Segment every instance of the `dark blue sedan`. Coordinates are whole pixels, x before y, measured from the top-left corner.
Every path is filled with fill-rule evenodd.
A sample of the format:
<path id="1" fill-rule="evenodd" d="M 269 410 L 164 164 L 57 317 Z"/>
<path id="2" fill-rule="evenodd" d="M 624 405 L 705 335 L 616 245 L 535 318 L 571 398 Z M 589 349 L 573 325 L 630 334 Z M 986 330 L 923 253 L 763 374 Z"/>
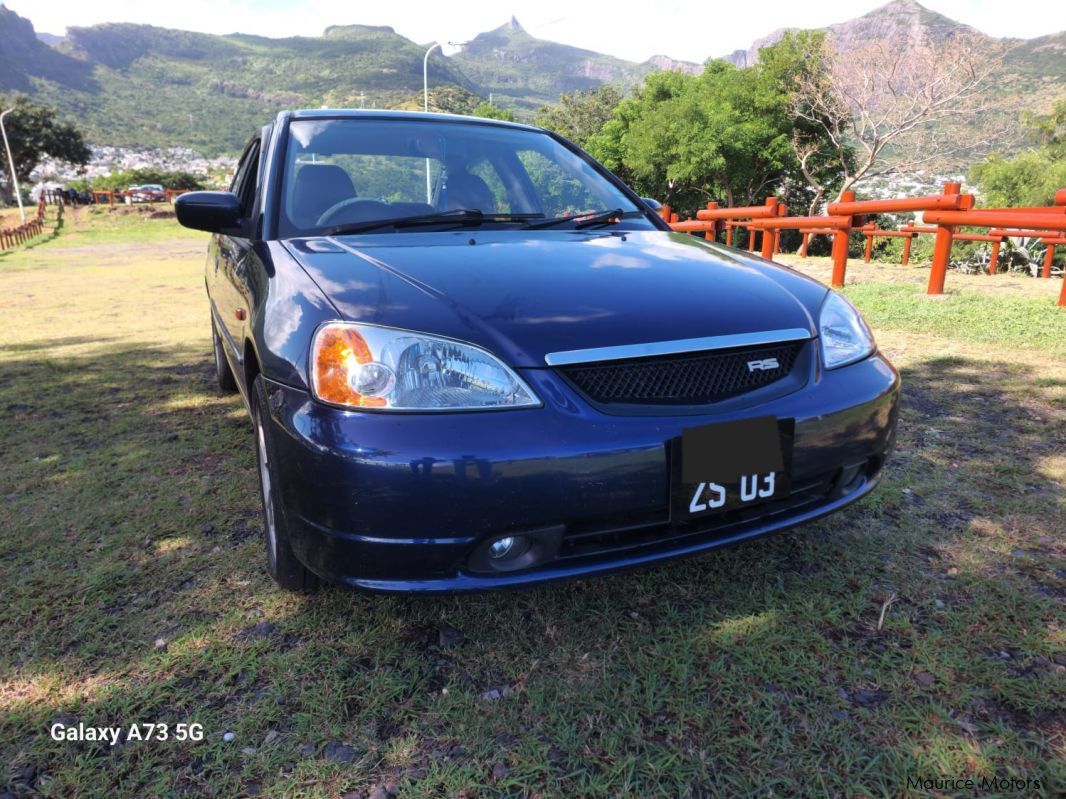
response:
<path id="1" fill-rule="evenodd" d="M 213 232 L 206 273 L 218 384 L 243 395 L 255 427 L 268 569 L 282 587 L 307 590 L 323 580 L 379 591 L 463 591 L 527 585 L 647 565 L 780 531 L 841 509 L 874 489 L 893 443 L 899 396 L 899 374 L 877 348 L 862 317 L 844 297 L 787 268 L 699 238 L 671 232 L 650 206 L 584 152 L 552 133 L 518 124 L 429 114 L 319 110 L 282 113 L 249 141 L 229 191 L 188 193 L 176 201 L 181 224 Z"/>

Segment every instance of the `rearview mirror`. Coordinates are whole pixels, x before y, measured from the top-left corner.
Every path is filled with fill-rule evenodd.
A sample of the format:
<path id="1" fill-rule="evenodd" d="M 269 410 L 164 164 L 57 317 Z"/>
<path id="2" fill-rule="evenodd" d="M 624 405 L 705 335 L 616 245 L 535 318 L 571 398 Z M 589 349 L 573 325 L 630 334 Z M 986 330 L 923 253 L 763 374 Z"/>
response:
<path id="1" fill-rule="evenodd" d="M 198 191 L 182 194 L 175 199 L 175 211 L 179 223 L 186 227 L 215 233 L 232 232 L 240 227 L 241 208 L 240 201 L 235 193 L 216 191 Z"/>
<path id="2" fill-rule="evenodd" d="M 640 199 L 655 212 L 659 212 L 663 206 L 658 201 L 652 198 L 642 197 Z"/>

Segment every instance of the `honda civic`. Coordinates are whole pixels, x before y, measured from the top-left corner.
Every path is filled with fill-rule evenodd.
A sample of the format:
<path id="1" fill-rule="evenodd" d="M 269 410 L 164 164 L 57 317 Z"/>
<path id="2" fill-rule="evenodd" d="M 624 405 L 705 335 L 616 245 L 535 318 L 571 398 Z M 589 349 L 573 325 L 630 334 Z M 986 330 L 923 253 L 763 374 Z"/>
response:
<path id="1" fill-rule="evenodd" d="M 240 392 L 252 421 L 263 509 L 267 569 L 284 588 L 306 590 L 324 580 L 367 590 L 398 592 L 456 592 L 531 585 L 657 564 L 778 532 L 840 510 L 874 490 L 894 441 L 899 395 L 899 374 L 876 346 L 868 325 L 846 298 L 791 269 L 705 238 L 672 232 L 647 201 L 570 141 L 532 126 L 466 117 L 401 112 L 317 110 L 282 113 L 250 138 L 228 192 L 188 192 L 175 201 L 180 223 L 211 233 L 206 273 L 217 379 L 222 389 Z"/>

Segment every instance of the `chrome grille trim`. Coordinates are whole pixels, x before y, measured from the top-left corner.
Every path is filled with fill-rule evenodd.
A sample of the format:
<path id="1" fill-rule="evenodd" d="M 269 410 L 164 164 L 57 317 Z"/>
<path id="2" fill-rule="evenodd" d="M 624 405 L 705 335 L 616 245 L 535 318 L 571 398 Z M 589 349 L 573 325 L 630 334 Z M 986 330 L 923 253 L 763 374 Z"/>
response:
<path id="1" fill-rule="evenodd" d="M 797 328 L 667 341 L 565 351 L 545 354 L 545 362 L 550 366 L 560 366 L 607 361 L 725 349 L 811 339 L 812 335 L 809 330 Z"/>

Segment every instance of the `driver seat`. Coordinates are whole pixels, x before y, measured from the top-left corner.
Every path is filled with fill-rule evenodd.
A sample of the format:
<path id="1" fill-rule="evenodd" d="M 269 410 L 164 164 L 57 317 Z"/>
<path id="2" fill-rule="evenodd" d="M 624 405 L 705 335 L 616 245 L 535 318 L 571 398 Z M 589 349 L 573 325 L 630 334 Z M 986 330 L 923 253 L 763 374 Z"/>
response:
<path id="1" fill-rule="evenodd" d="M 299 228 L 313 228 L 322 214 L 334 205 L 344 200 L 353 199 L 358 196 L 350 177 L 344 169 L 336 165 L 328 164 L 303 164 L 296 173 L 291 207 L 292 222 Z"/>

